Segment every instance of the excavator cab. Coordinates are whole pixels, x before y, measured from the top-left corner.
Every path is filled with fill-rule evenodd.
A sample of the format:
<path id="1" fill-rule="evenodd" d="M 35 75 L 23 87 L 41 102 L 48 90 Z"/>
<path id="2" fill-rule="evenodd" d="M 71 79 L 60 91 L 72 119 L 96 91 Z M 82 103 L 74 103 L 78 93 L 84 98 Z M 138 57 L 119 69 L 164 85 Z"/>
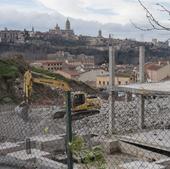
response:
<path id="1" fill-rule="evenodd" d="M 72 111 L 75 112 L 73 111 L 78 112 L 82 111 L 85 112 L 83 111 L 88 112 L 99 112 L 100 107 L 101 109 L 101 104 L 100 99 L 95 96 L 89 96 L 83 92 L 79 92 L 81 91 L 77 92 L 74 92 L 72 96 Z"/>
<path id="2" fill-rule="evenodd" d="M 80 93 L 78 94 L 74 94 L 72 102 L 73 102 L 73 108 L 74 108 L 81 105 L 85 104 L 86 100 L 85 95 L 84 93 Z"/>

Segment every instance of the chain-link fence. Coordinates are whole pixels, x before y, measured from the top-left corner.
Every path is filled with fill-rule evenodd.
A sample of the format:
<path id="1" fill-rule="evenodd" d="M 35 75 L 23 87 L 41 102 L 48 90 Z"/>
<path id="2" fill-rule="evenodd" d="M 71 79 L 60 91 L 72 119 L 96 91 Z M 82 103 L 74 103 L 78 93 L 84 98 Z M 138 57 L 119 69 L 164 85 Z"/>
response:
<path id="1" fill-rule="evenodd" d="M 34 86 L 34 91 L 29 105 L 23 102 L 18 104 L 0 104 L 0 169 L 36 169 L 34 168 L 44 169 L 51 168 L 49 169 L 62 168 L 67 168 L 65 141 L 66 133 L 66 124 L 64 114 L 56 115 L 56 113 L 63 104 L 64 98 L 64 93 L 41 86 L 42 87 Z"/>
<path id="2" fill-rule="evenodd" d="M 133 93 L 118 90 L 118 92 L 113 92 L 114 96 L 113 112 L 111 112 L 110 104 L 109 100 L 102 101 L 102 107 L 100 113 L 95 115 L 78 120 L 73 122 L 73 131 L 75 139 L 75 143 L 83 149 L 76 149 L 75 158 L 78 160 L 75 164 L 78 168 L 93 169 L 103 168 L 108 169 L 116 168 L 121 169 L 145 169 L 168 168 L 170 163 L 169 158 L 170 154 L 169 149 L 170 144 L 169 143 L 170 133 L 169 129 L 170 123 L 170 95 L 164 93 L 164 94 L 151 93 L 141 94 L 133 92 Z M 113 125 L 110 125 L 109 116 L 114 113 Z M 111 130 L 110 126 L 114 127 Z M 83 145 L 80 144 L 81 141 Z"/>
<path id="3" fill-rule="evenodd" d="M 50 98 L 40 92 L 39 95 L 43 97 L 43 103 L 33 101 L 29 106 L 24 109 L 16 105 L 0 105 L 0 168 L 9 169 L 33 169 L 37 168 L 42 169 L 68 169 L 67 163 L 68 163 L 66 147 L 68 147 L 73 154 L 73 158 L 74 168 L 81 169 L 140 169 L 147 169 L 168 168 L 170 163 L 169 158 L 170 154 L 169 150 L 170 146 L 170 133 L 169 129 L 170 123 L 170 95 L 166 93 L 161 94 L 156 92 L 149 93 L 131 92 L 118 89 L 120 90 L 113 92 L 114 95 L 113 112 L 111 112 L 110 101 L 109 100 L 101 100 L 102 104 L 100 111 L 94 114 L 83 115 L 72 118 L 72 132 L 73 138 L 71 142 L 66 146 L 66 138 L 68 138 L 66 132 L 66 125 L 68 122 L 66 116 L 62 115 L 55 115 L 60 106 L 58 100 L 54 101 L 56 93 L 50 93 Z M 110 119 L 111 114 L 114 113 L 114 118 L 112 126 Z M 28 116 L 24 116 L 26 112 L 28 112 Z"/>

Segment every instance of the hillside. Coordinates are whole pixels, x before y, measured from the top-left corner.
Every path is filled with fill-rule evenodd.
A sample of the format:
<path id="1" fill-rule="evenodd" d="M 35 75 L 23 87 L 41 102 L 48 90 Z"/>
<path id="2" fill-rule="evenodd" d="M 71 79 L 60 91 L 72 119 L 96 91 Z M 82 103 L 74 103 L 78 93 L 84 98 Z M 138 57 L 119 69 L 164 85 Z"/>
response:
<path id="1" fill-rule="evenodd" d="M 91 46 L 85 43 L 79 43 L 79 41 L 75 42 L 71 42 L 67 43 L 66 41 L 60 41 L 60 44 L 56 43 L 55 43 L 51 40 L 48 41 L 42 40 L 40 44 L 40 42 L 34 43 L 31 41 L 30 43 L 22 44 L 6 44 L 0 43 L 0 54 L 1 56 L 5 56 L 12 53 L 21 53 L 25 57 L 28 59 L 42 59 L 46 58 L 48 54 L 56 53 L 58 51 L 63 51 L 68 52 L 74 55 L 84 54 L 89 55 L 93 55 L 95 58 L 95 63 L 97 64 L 108 63 L 108 46 L 107 48 L 108 43 L 103 43 L 103 45 L 101 46 L 95 46 Z M 116 57 L 116 60 L 117 64 L 138 64 L 138 60 L 139 53 L 138 48 L 142 45 L 146 47 L 146 61 L 150 61 L 160 59 L 169 59 L 170 51 L 170 47 L 160 46 L 156 46 L 149 42 L 139 42 L 131 40 L 124 40 L 114 39 L 113 44 L 115 46 L 119 48 L 118 53 Z M 100 51 L 100 47 L 103 49 L 101 50 Z"/>
<path id="2" fill-rule="evenodd" d="M 24 60 L 22 56 L 16 56 L 6 59 L 0 59 L 0 82 L 1 80 L 0 87 L 0 104 L 12 103 L 17 104 L 23 101 L 23 76 L 25 71 L 29 68 L 29 64 Z M 62 90 L 51 89 L 50 87 L 38 84 L 34 84 L 33 87 L 32 103 L 37 104 L 58 104 L 62 103 L 64 98 L 64 94 Z M 68 79 L 60 75 L 52 73 L 48 71 L 43 70 L 34 68 L 30 68 L 32 71 L 53 77 L 56 79 L 58 79 L 62 80 L 70 85 L 72 89 L 72 91 L 79 91 L 77 90 L 83 91 L 87 93 L 95 93 L 95 90 L 91 88 L 85 84 L 84 83 Z"/>

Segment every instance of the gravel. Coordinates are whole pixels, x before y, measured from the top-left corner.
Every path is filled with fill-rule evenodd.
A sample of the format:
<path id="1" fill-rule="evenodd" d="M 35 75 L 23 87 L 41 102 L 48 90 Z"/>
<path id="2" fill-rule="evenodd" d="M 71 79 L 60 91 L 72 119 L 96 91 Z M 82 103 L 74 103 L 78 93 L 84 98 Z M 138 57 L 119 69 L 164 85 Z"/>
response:
<path id="1" fill-rule="evenodd" d="M 170 127 L 170 100 L 166 97 L 160 97 L 155 99 L 149 98 L 148 97 L 145 101 L 145 118 L 144 123 L 145 127 L 149 129 L 152 128 L 166 128 Z M 125 101 L 116 101 L 115 103 L 116 125 L 115 123 L 116 129 L 118 131 L 114 131 L 118 134 L 121 133 L 134 131 L 139 130 L 139 105 L 140 101 L 138 97 L 137 97 L 133 99 L 135 100 L 129 102 Z M 108 130 L 109 122 L 108 123 L 109 115 L 109 101 L 103 101 L 101 110 L 100 114 L 95 115 L 90 117 L 87 117 L 81 120 L 73 122 L 73 128 L 76 133 L 81 134 L 91 134 L 102 135 L 106 135 L 108 134 Z"/>
<path id="2" fill-rule="evenodd" d="M 15 111 L 1 112 L 0 115 L 0 142 L 12 141 L 14 142 L 23 140 L 27 137 L 48 134 L 65 134 L 66 130 L 65 119 L 59 119 L 53 120 L 52 115 L 54 111 L 58 107 L 52 107 L 48 108 L 35 108 L 29 111 L 29 121 L 25 122 L 21 117 L 17 115 Z M 109 106 L 109 101 L 103 100 L 102 107 L 100 113 L 92 116 L 86 117 L 80 120 L 73 121 L 73 129 L 74 133 L 84 135 L 88 135 L 90 134 L 102 136 L 107 136 L 109 132 L 108 133 Z M 161 97 L 160 98 L 152 99 L 148 98 L 145 102 L 145 124 L 146 128 L 166 128 L 170 127 L 170 108 L 169 99 Z M 139 98 L 137 96 L 133 101 L 129 102 L 121 101 L 116 101 L 115 105 L 116 121 L 115 125 L 117 130 L 116 132 L 121 133 L 129 131 L 130 132 L 134 130 L 138 129 Z"/>

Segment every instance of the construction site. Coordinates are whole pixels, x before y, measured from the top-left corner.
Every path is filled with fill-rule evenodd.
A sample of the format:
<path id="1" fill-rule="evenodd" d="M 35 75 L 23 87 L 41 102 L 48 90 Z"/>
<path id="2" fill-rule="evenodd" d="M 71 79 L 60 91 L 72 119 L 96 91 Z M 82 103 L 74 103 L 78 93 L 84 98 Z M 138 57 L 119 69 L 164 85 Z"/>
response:
<path id="1" fill-rule="evenodd" d="M 105 100 L 93 95 L 88 95 L 84 92 L 72 92 L 70 86 L 61 80 L 57 80 L 47 77 L 38 78 L 33 71 L 27 71 L 24 76 L 24 86 L 25 100 L 19 105 L 0 105 L 0 168 L 5 169 L 96 169 L 170 169 L 170 81 L 155 83 L 144 83 L 144 64 L 145 52 L 144 47 L 140 47 L 139 54 L 140 83 L 135 84 L 114 86 L 115 51 L 111 45 L 109 48 L 110 68 L 110 96 L 108 100 Z M 65 106 L 61 109 L 55 105 L 34 106 L 34 103 L 30 104 L 30 98 L 32 94 L 33 83 L 43 84 L 53 88 L 58 88 L 64 91 L 65 95 Z M 119 96 L 120 91 L 124 96 Z"/>

